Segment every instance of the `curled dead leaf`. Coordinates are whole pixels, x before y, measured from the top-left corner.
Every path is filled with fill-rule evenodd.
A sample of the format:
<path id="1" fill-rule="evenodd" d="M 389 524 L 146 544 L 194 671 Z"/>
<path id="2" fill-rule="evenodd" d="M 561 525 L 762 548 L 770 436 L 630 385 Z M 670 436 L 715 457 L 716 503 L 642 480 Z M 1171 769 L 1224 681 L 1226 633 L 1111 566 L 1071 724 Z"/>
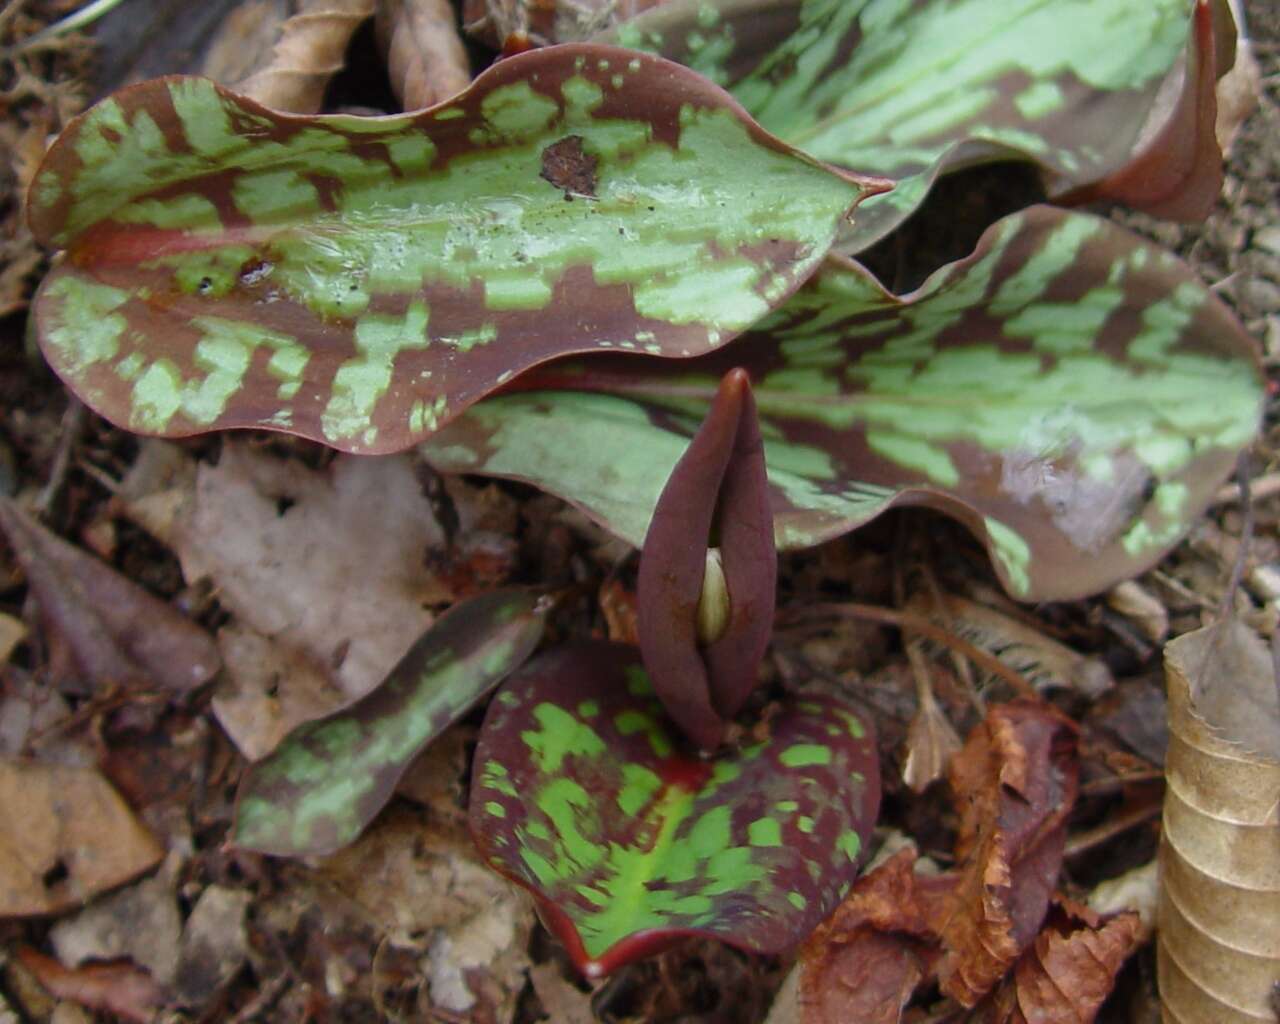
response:
<path id="1" fill-rule="evenodd" d="M 458 32 L 457 15 L 449 0 L 378 0 L 375 14 L 378 39 L 386 57 L 392 88 L 405 110 L 418 110 L 446 100 L 466 88 L 471 80 L 469 59 Z"/>
<path id="2" fill-rule="evenodd" d="M 1273 989 L 1280 972 L 1280 828 L 1280 710 L 1271 658 L 1256 634 L 1234 619 L 1175 639 L 1165 647 L 1171 741 L 1166 760 L 1167 785 L 1160 856 L 1161 886 L 1158 920 L 1158 977 L 1163 1009 L 1168 1021 L 1225 1024 L 1274 1020 Z"/>

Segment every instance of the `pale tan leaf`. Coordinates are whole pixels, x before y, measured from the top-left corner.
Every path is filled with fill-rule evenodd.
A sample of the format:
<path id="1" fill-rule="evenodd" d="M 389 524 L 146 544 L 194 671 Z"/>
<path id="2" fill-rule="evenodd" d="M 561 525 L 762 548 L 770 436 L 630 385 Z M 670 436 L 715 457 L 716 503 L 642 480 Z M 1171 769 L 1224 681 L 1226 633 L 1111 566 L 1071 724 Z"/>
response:
<path id="1" fill-rule="evenodd" d="M 547 1015 L 545 1019 L 549 1024 L 596 1024 L 597 1019 L 591 1008 L 591 996 L 578 989 L 567 980 L 554 963 L 544 963 L 530 969 L 529 976 L 535 991 Z"/>
<path id="2" fill-rule="evenodd" d="M 20 620 L 4 613 L 0 613 L 0 664 L 6 663 L 19 643 L 26 639 L 28 631 L 24 623 Z"/>
<path id="3" fill-rule="evenodd" d="M 214 710 L 232 738 L 249 757 L 260 757 L 291 727 L 363 695 L 388 673 L 432 620 L 425 606 L 444 598 L 427 562 L 430 550 L 442 540 L 428 500 L 422 493 L 409 457 L 338 457 L 326 472 L 316 472 L 298 462 L 272 457 L 240 444 L 227 443 L 218 467 L 201 465 L 188 517 L 175 531 L 174 545 L 189 583 L 206 576 L 216 585 L 219 602 L 237 619 L 218 635 L 228 670 L 214 697 Z"/>
<path id="4" fill-rule="evenodd" d="M 941 595 L 939 600 L 928 594 L 919 594 L 907 603 L 907 609 L 958 635 L 980 649 L 990 653 L 1026 678 L 1038 689 L 1072 689 L 1092 699 L 1114 687 L 1114 680 L 1104 662 L 1080 654 L 1028 625 L 989 607 L 955 595 Z"/>
<path id="5" fill-rule="evenodd" d="M 0 760 L 0 820 L 8 824 L 0 832 L 0 917 L 53 914 L 75 907 L 98 893 L 124 883 L 156 865 L 163 855 L 163 848 L 136 818 L 113 788 L 95 770 Z"/>
<path id="6" fill-rule="evenodd" d="M 1280 708 L 1271 660 L 1260 639 L 1242 624 L 1232 620 L 1180 637 L 1165 647 L 1171 740 L 1166 761 L 1167 780 L 1162 843 L 1158 939 L 1158 975 L 1165 1020 L 1183 1024 L 1275 1021 L 1272 990 L 1280 975 L 1280 808 Z"/>
<path id="7" fill-rule="evenodd" d="M 1169 616 L 1166 608 L 1155 596 L 1135 581 L 1123 581 L 1106 594 L 1107 604 L 1117 612 L 1132 621 L 1146 637 L 1156 643 L 1161 643 L 1167 638 L 1169 629 Z"/>
<path id="8" fill-rule="evenodd" d="M 905 758 L 902 771 L 903 782 L 916 793 L 923 792 L 931 783 L 945 775 L 952 756 L 961 749 L 963 743 L 933 693 L 928 666 L 918 644 L 912 643 L 907 650 L 917 685 L 918 709 L 908 728 Z"/>
<path id="9" fill-rule="evenodd" d="M 405 110 L 421 109 L 446 100 L 466 88 L 471 80 L 469 59 L 458 32 L 456 12 L 449 0 L 378 0 L 376 11 L 377 33 L 381 47 L 386 56 L 391 85 Z"/>
<path id="10" fill-rule="evenodd" d="M 344 65 L 345 52 L 354 32 L 373 12 L 374 0 L 302 0 L 296 13 L 281 25 L 270 64 L 233 85 L 236 91 L 274 109 L 296 113 L 313 113 L 319 110 L 329 81 Z"/>

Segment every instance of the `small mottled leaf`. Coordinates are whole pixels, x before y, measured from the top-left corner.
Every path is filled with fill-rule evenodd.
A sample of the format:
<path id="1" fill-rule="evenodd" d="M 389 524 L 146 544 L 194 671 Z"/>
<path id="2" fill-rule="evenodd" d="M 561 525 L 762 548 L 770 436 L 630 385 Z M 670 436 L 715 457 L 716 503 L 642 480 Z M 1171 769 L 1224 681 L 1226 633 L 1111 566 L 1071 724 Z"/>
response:
<path id="1" fill-rule="evenodd" d="M 174 436 L 227 427 L 272 427 L 363 453 L 402 450 L 517 373 L 550 358 L 575 352 L 629 350 L 679 358 L 713 350 L 776 306 L 815 270 L 853 204 L 885 184 L 830 170 L 766 134 L 721 90 L 691 71 L 645 54 L 580 44 L 500 61 L 454 99 L 424 112 L 379 118 L 277 114 L 201 79 L 170 78 L 122 90 L 75 121 L 52 147 L 31 188 L 31 224 L 40 241 L 69 249 L 35 300 L 37 330 L 50 365 L 96 410 L 134 431 Z"/>
<path id="2" fill-rule="evenodd" d="M 929 505 L 958 517 L 985 541 L 1006 588 L 1023 599 L 1059 599 L 1101 590 L 1150 566 L 1186 531 L 1256 432 L 1265 392 L 1254 346 L 1224 305 L 1177 259 L 1099 218 L 1038 206 L 993 225 L 972 255 L 935 273 L 919 290 L 898 298 L 883 291 L 858 264 L 833 259 L 784 308 L 722 352 L 685 363 L 572 361 L 539 369 L 521 381 L 527 392 L 490 398 L 432 438 L 423 451 L 439 468 L 520 478 L 564 496 L 619 535 L 639 545 L 662 487 L 727 369 L 740 365 L 750 373 L 764 437 L 777 542 L 782 549 L 812 545 L 861 525 L 895 504 Z M 563 437 L 591 437 L 591 444 L 566 446 Z"/>
<path id="3" fill-rule="evenodd" d="M 918 206 L 940 173 L 992 159 L 1021 158 L 1041 166 L 1055 194 L 1096 182 L 1124 168 L 1145 148 L 1152 114 L 1166 80 L 1195 101 L 1196 75 L 1179 84 L 1185 51 L 1193 69 L 1201 62 L 1203 37 L 1188 39 L 1188 0 L 1004 0 L 923 0 L 889 4 L 855 0 L 793 0 L 764 4 L 757 0 L 675 0 L 625 23 L 602 38 L 683 62 L 731 91 L 767 129 L 822 160 L 899 180 L 893 192 L 871 199 L 839 241 L 841 252 L 858 253 L 889 232 Z M 1130 188 L 1126 199 L 1166 204 L 1169 198 Z M 1199 142 L 1219 160 L 1212 132 Z M 1230 22 L 1225 0 L 1211 0 L 1212 6 Z M 1174 183 L 1196 190 L 1197 180 Z"/>
<path id="4" fill-rule="evenodd" d="M 801 699 L 768 720 L 740 751 L 709 760 L 682 749 L 633 648 L 599 642 L 548 652 L 512 677 L 490 705 L 476 755 L 470 810 L 472 833 L 490 865 L 535 892 L 550 925 L 583 973 L 595 978 L 687 934 L 710 935 L 752 952 L 779 953 L 799 942 L 834 908 L 853 879 L 879 803 L 878 761 L 869 723 L 833 697 Z"/>
<path id="5" fill-rule="evenodd" d="M 725 375 L 704 421 L 664 487 L 645 538 L 637 582 L 639 641 L 644 662 L 666 711 L 699 746 L 710 751 L 719 743 L 726 722 L 736 714 L 757 683 L 759 663 L 773 630 L 777 565 L 762 444 L 749 378 L 744 371 L 735 369 Z M 718 620 L 714 637 L 702 637 L 702 624 L 713 612 Z M 715 548 L 717 557 L 708 562 L 708 548 Z M 728 607 L 708 609 L 716 601 Z"/>
<path id="6" fill-rule="evenodd" d="M 353 840 L 389 800 L 401 775 L 421 750 L 525 660 L 541 638 L 546 608 L 535 592 L 498 589 L 455 606 L 426 632 L 379 687 L 343 710 L 296 728 L 272 754 L 250 767 L 239 789 L 232 839 L 238 846 L 279 855 L 304 855 L 330 852 Z"/>

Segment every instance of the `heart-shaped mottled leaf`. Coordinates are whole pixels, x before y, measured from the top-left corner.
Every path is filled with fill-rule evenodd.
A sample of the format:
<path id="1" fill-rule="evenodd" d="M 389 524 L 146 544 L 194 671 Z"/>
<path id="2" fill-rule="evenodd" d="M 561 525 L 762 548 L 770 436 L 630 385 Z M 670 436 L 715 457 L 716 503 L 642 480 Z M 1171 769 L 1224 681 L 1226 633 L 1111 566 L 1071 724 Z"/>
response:
<path id="1" fill-rule="evenodd" d="M 1179 113 L 1161 87 L 1196 94 L 1196 74 L 1180 81 L 1186 51 L 1194 71 L 1216 47 L 1208 16 L 1188 46 L 1189 0 L 903 0 L 891 3 L 856 0 L 674 0 L 633 19 L 602 37 L 687 64 L 731 91 L 766 128 L 812 155 L 832 163 L 899 179 L 893 192 L 871 199 L 837 245 L 853 255 L 885 235 L 918 206 L 940 173 L 989 160 L 1016 157 L 1042 167 L 1054 194 L 1100 182 L 1142 154 L 1159 122 Z M 1180 150 L 1189 136 L 1207 160 L 1186 166 L 1173 191 L 1194 195 L 1195 201 L 1171 207 L 1168 188 L 1155 195 L 1129 182 L 1125 198 L 1202 218 L 1220 190 L 1220 158 L 1212 131 L 1196 134 L 1194 117 L 1178 138 L 1160 140 Z M 1231 24 L 1226 0 L 1204 0 L 1204 14 L 1212 3 L 1220 24 Z"/>
<path id="2" fill-rule="evenodd" d="M 767 720 L 736 754 L 708 760 L 682 750 L 632 647 L 595 643 L 546 653 L 514 675 L 491 703 L 476 754 L 469 815 L 474 838 L 491 865 L 536 893 L 548 922 L 585 975 L 596 977 L 658 949 L 681 934 L 711 935 L 753 952 L 779 953 L 799 942 L 837 905 L 853 878 L 879 804 L 878 762 L 870 727 L 849 707 L 829 696 L 802 699 Z"/>
<path id="3" fill-rule="evenodd" d="M 680 364 L 570 361 L 537 371 L 524 384 L 559 390 L 495 397 L 475 407 L 429 442 L 424 451 L 438 467 L 524 479 L 569 498 L 617 534 L 639 544 L 660 490 L 726 370 L 740 365 L 750 372 L 764 438 L 779 547 L 803 547 L 849 530 L 896 504 L 926 504 L 954 514 L 984 539 L 1009 592 L 1026 599 L 1066 598 L 1092 592 L 1146 569 L 1188 528 L 1256 432 L 1265 390 L 1253 345 L 1224 305 L 1176 258 L 1099 218 L 1038 206 L 994 225 L 971 256 L 936 273 L 917 291 L 899 298 L 886 293 L 856 263 L 834 260 L 777 314 L 719 354 Z M 565 447 L 564 437 L 590 437 L 589 445 Z"/>
<path id="4" fill-rule="evenodd" d="M 522 370 L 559 354 L 624 349 L 676 357 L 711 351 L 777 305 L 814 270 L 853 204 L 882 185 L 832 171 L 767 135 L 719 88 L 687 69 L 647 55 L 593 44 L 539 51 L 499 62 L 456 98 L 424 112 L 382 118 L 294 116 L 273 112 L 201 79 L 168 78 L 125 89 L 76 120 L 52 147 L 32 186 L 31 223 L 41 241 L 68 248 L 65 260 L 46 279 L 34 306 L 39 337 L 52 366 L 94 409 L 135 431 L 179 435 L 225 427 L 268 427 L 308 436 L 349 451 L 382 452 L 404 448 Z"/>
<path id="5" fill-rule="evenodd" d="M 482 594 L 452 608 L 415 643 L 383 682 L 367 695 L 339 711 L 295 728 L 272 753 L 247 770 L 238 793 L 232 839 L 237 846 L 278 855 L 310 855 L 330 852 L 354 840 L 391 797 L 404 770 L 427 745 L 527 658 L 541 639 L 546 611 L 545 599 L 526 589 L 504 589 Z"/>

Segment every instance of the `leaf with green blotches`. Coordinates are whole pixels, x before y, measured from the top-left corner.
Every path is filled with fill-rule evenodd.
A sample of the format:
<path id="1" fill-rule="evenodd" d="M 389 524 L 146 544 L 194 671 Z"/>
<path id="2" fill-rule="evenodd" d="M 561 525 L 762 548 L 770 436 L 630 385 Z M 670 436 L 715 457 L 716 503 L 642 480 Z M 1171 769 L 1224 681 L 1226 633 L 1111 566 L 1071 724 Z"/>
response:
<path id="1" fill-rule="evenodd" d="M 661 488 L 705 413 L 722 373 L 738 365 L 750 372 L 764 440 L 778 545 L 789 549 L 812 545 L 865 523 L 893 505 L 928 505 L 955 515 L 983 539 L 1009 592 L 1027 600 L 1067 598 L 1101 590 L 1152 565 L 1190 526 L 1256 433 L 1265 391 L 1255 349 L 1225 306 L 1177 259 L 1103 219 L 1038 206 L 993 225 L 972 255 L 937 272 L 917 291 L 901 297 L 886 294 L 857 263 L 833 260 L 776 314 L 720 353 L 682 364 L 570 361 L 537 370 L 522 382 L 529 391 L 485 400 L 433 438 L 423 451 L 438 468 L 514 477 L 563 495 L 618 535 L 639 545 Z M 565 446 L 563 437 L 591 437 L 590 445 Z"/>
<path id="2" fill-rule="evenodd" d="M 600 642 L 547 652 L 509 679 L 490 705 L 475 757 L 470 808 L 472 834 L 490 865 L 536 893 L 548 923 L 584 974 L 596 978 L 685 934 L 710 935 L 752 952 L 777 954 L 800 942 L 838 903 L 854 878 L 866 838 L 874 825 L 880 795 L 876 747 L 868 724 L 848 706 L 831 697 L 800 698 L 774 715 L 734 753 L 707 760 L 681 748 L 633 648 Z"/>
<path id="3" fill-rule="evenodd" d="M 1146 153 L 1161 172 L 1144 185 L 1128 178 L 1115 193 L 1129 203 L 1199 220 L 1208 213 L 1221 187 L 1220 158 L 1209 113 L 1208 132 L 1198 131 L 1194 112 L 1200 68 L 1207 66 L 1211 104 L 1215 43 L 1213 25 L 1230 37 L 1231 18 L 1226 0 L 1205 0 L 1188 44 L 1188 0 L 898 0 L 672 0 L 599 37 L 682 62 L 728 89 L 771 132 L 825 162 L 898 179 L 893 192 L 870 199 L 837 245 L 842 252 L 855 255 L 885 235 L 916 209 L 940 174 L 985 161 L 1014 158 L 1037 164 L 1055 195 L 1103 182 Z M 1233 55 L 1224 45 L 1216 73 L 1226 73 Z M 1187 53 L 1193 74 L 1182 76 Z M 1165 121 L 1174 127 L 1172 134 L 1158 132 Z M 1112 194 L 1100 187 L 1093 198 Z"/>
<path id="4" fill-rule="evenodd" d="M 377 688 L 342 710 L 294 729 L 270 755 L 252 765 L 243 778 L 237 798 L 232 841 L 241 847 L 278 855 L 326 854 L 354 840 L 389 800 L 403 772 L 427 744 L 451 725 L 529 656 L 541 638 L 547 609 L 544 599 L 523 588 L 488 592 L 457 605 L 431 626 Z"/>
<path id="5" fill-rule="evenodd" d="M 33 181 L 31 227 L 44 243 L 68 248 L 65 261 L 46 278 L 34 306 L 38 335 L 51 365 L 91 407 L 132 430 L 173 436 L 226 427 L 264 427 L 307 436 L 348 451 L 383 452 L 406 448 L 485 394 L 532 365 L 567 353 L 624 350 L 679 357 L 711 351 L 776 306 L 816 269 L 853 204 L 885 185 L 828 169 L 763 132 L 726 93 L 691 71 L 647 55 L 593 44 L 530 53 L 497 63 L 457 97 L 428 111 L 379 118 L 294 116 L 273 112 L 202 79 L 166 78 L 123 90 L 78 118 L 54 144 Z"/>

